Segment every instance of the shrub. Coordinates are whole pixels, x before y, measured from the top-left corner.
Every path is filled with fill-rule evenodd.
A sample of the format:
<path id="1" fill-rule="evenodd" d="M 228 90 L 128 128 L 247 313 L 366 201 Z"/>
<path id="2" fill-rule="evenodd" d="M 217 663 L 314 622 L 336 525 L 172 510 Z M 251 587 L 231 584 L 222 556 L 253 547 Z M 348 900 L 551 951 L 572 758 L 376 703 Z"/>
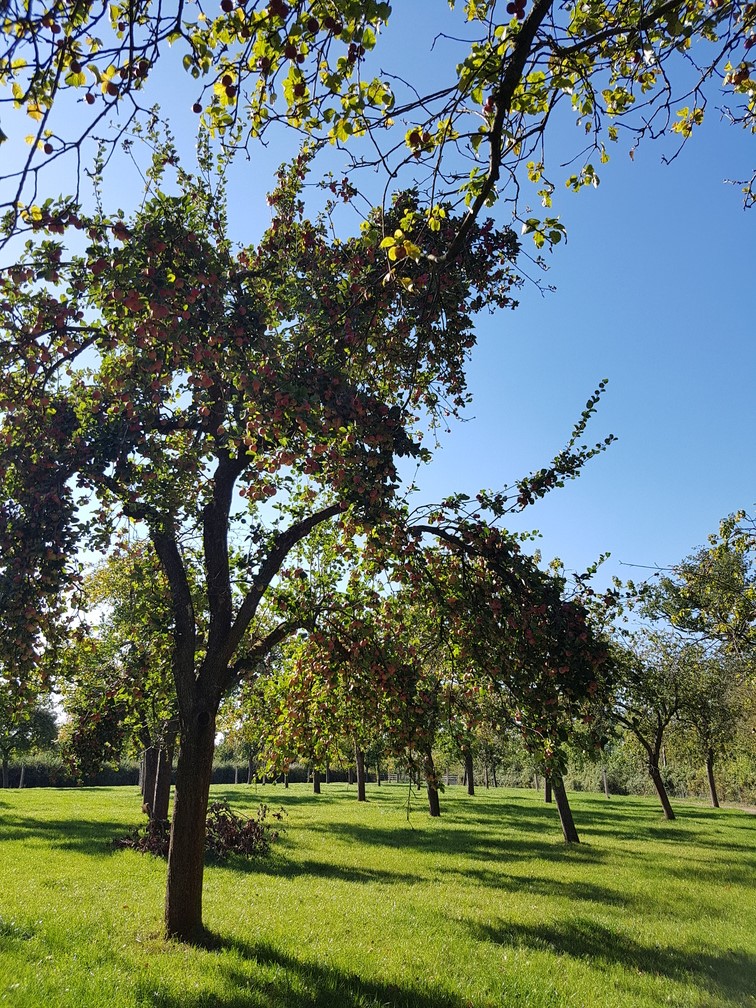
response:
<path id="1" fill-rule="evenodd" d="M 268 856 L 271 846 L 279 837 L 280 830 L 267 821 L 268 815 L 279 822 L 283 819 L 284 811 L 269 812 L 268 805 L 259 805 L 253 818 L 235 814 L 226 801 L 216 801 L 209 805 L 206 823 L 206 854 L 218 860 L 225 860 L 234 855 L 250 858 Z M 170 830 L 168 821 L 151 820 L 143 827 L 136 829 L 126 836 L 113 841 L 113 846 L 119 849 L 132 849 L 164 858 L 168 856 Z"/>

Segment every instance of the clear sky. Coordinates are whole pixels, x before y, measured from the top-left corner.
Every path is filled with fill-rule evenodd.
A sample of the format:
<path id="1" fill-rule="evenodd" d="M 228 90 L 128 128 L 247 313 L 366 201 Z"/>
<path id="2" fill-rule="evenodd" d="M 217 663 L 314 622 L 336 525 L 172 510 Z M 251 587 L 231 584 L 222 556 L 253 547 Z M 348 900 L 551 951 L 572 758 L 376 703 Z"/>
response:
<path id="1" fill-rule="evenodd" d="M 548 258 L 552 267 L 544 279 L 558 289 L 544 296 L 533 286 L 524 288 L 517 311 L 480 316 L 469 384 L 475 399 L 467 420 L 447 436 L 432 465 L 419 474 L 420 499 L 435 500 L 450 493 L 503 485 L 548 462 L 563 446 L 589 395 L 601 378 L 609 378 L 609 388 L 588 432 L 596 441 L 613 432 L 619 440 L 575 481 L 525 512 L 516 527 L 541 529 L 543 557 L 560 556 L 570 569 L 582 569 L 607 550 L 613 555 L 603 575 L 637 576 L 643 572 L 623 564 L 664 565 L 676 562 L 705 540 L 725 514 L 756 503 L 756 211 L 744 212 L 739 188 L 723 181 L 749 177 L 753 169 L 753 136 L 719 121 L 713 102 L 705 125 L 671 166 L 660 163 L 665 148 L 651 144 L 639 148 L 633 161 L 620 149 L 603 169 L 600 188 L 579 193 L 557 192 L 554 209 L 568 228 L 568 243 Z M 447 0 L 398 0 L 379 65 L 402 64 L 431 84 L 443 61 L 443 41 L 431 52 L 432 37 L 448 14 Z M 233 168 L 230 193 L 233 233 L 242 241 L 254 240 L 270 216 L 264 200 L 274 166 L 290 152 L 275 145 Z M 155 77 L 149 97 L 167 107 L 182 149 L 190 150 L 197 88 L 170 60 Z M 113 166 L 109 184 L 127 211 L 139 191 L 126 167 Z M 24 132 L 2 123 L 14 143 Z"/>
<path id="2" fill-rule="evenodd" d="M 559 195 L 559 211 L 568 231 L 568 244 L 553 253 L 548 280 L 558 289 L 546 296 L 526 287 L 517 311 L 479 319 L 480 344 L 470 367 L 470 386 L 476 396 L 471 420 L 453 433 L 422 483 L 432 496 L 450 482 L 465 490 L 506 481 L 547 462 L 560 448 L 598 380 L 609 378 L 609 387 L 589 428 L 596 440 L 612 432 L 619 440 L 588 466 L 581 477 L 525 512 L 522 521 L 543 531 L 543 556 L 560 555 L 570 568 L 583 568 L 605 550 L 613 554 L 605 569 L 624 577 L 639 575 L 620 564 L 670 564 L 682 558 L 716 529 L 720 518 L 737 509 L 753 507 L 756 494 L 756 217 L 743 209 L 740 191 L 722 180 L 750 176 L 753 137 L 713 121 L 671 165 L 660 164 L 661 149 L 648 145 L 632 161 L 623 154 L 604 167 L 600 189 Z"/>

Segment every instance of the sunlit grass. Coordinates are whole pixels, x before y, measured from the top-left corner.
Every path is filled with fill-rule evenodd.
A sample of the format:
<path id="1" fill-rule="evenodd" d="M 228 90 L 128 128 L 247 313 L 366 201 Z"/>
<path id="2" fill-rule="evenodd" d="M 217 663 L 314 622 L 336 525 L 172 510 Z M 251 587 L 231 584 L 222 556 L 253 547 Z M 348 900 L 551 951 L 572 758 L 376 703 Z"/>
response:
<path id="1" fill-rule="evenodd" d="M 756 1006 L 756 908 L 754 860 L 756 818 L 743 812 L 682 805 L 677 823 L 665 823 L 651 799 L 572 796 L 583 843 L 577 848 L 562 844 L 555 809 L 528 791 L 483 791 L 472 799 L 455 787 L 445 793 L 441 820 L 428 818 L 422 797 L 397 786 L 369 789 L 369 803 L 359 805 L 347 785 L 328 785 L 317 798 L 304 787 L 217 787 L 212 790 L 244 811 L 262 801 L 287 808 L 286 832 L 267 862 L 206 869 L 204 920 L 219 942 L 212 951 L 165 943 L 160 934 L 166 868 L 162 862 L 130 851 L 112 851 L 107 843 L 141 820 L 135 788 L 0 792 L 0 1004 L 29 1008 L 124 1008 L 128 1006 L 322 1008 L 519 1008 L 696 1007 Z"/>

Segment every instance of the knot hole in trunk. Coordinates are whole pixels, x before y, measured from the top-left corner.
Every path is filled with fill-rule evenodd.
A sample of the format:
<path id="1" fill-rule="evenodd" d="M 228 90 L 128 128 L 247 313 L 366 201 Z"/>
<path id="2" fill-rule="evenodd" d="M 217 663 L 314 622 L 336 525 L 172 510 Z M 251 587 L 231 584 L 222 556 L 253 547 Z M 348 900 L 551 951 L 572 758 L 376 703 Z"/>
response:
<path id="1" fill-rule="evenodd" d="M 210 714 L 206 711 L 202 711 L 198 716 L 197 721 L 199 729 L 204 729 L 208 727 L 211 719 Z"/>

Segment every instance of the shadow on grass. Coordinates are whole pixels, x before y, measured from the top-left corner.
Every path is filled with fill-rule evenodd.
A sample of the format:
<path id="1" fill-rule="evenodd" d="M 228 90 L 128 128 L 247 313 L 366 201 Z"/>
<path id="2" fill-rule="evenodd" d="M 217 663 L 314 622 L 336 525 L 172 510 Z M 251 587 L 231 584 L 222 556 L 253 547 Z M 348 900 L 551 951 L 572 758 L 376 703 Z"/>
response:
<path id="1" fill-rule="evenodd" d="M 504 874 L 494 871 L 479 870 L 459 873 L 490 889 L 497 889 L 518 894 L 525 894 L 599 904 L 603 906 L 626 907 L 635 901 L 626 895 L 603 886 L 574 880 L 564 881 L 543 876 Z"/>
<path id="2" fill-rule="evenodd" d="M 348 883 L 389 885 L 387 884 L 414 884 L 424 879 L 416 873 L 407 873 L 360 866 L 348 866 L 313 860 L 288 860 L 278 855 L 270 860 L 256 859 L 234 859 L 227 862 L 213 862 L 213 867 L 238 873 L 254 875 L 264 875 L 292 879 L 303 877 L 327 879 Z"/>
<path id="3" fill-rule="evenodd" d="M 20 840 L 27 843 L 36 839 L 55 848 L 74 851 L 92 856 L 101 857 L 113 855 L 112 841 L 134 828 L 133 820 L 114 821 L 110 818 L 106 822 L 99 820 L 42 820 L 29 817 L 13 816 L 0 821 L 0 841 Z"/>
<path id="4" fill-rule="evenodd" d="M 442 822 L 431 829 L 402 830 L 368 824 L 352 823 L 310 824 L 309 829 L 358 845 L 403 849 L 434 854 L 459 855 L 480 860 L 545 859 L 551 861 L 565 861 L 596 862 L 604 860 L 604 854 L 587 844 L 569 845 L 563 843 L 557 830 L 551 829 L 552 823 L 540 823 L 542 828 L 528 830 L 519 819 L 512 822 L 500 821 L 498 827 L 485 831 L 478 828 L 474 833 L 451 822 L 447 827 Z M 533 834 L 548 832 L 550 840 L 540 840 Z M 507 830 L 525 834 L 521 836 L 506 835 Z"/>
<path id="5" fill-rule="evenodd" d="M 510 923 L 494 927 L 471 922 L 467 925 L 475 939 L 488 941 L 498 945 L 521 947 L 589 960 L 594 964 L 618 965 L 632 972 L 661 975 L 675 981 L 690 982 L 714 995 L 724 996 L 742 1003 L 756 988 L 756 957 L 742 950 L 729 950 L 718 955 L 706 949 L 687 951 L 672 947 L 647 946 L 624 934 L 620 934 L 594 921 L 578 918 L 565 922 L 532 926 Z"/>
<path id="6" fill-rule="evenodd" d="M 185 991 L 178 996 L 154 989 L 138 990 L 139 1004 L 153 1008 L 262 1008 L 389 1008 L 468 1008 L 470 1002 L 428 983 L 421 989 L 363 979 L 356 974 L 294 957 L 266 944 L 253 945 L 236 939 L 224 939 L 208 935 L 208 951 L 217 953 L 212 963 L 208 962 L 208 971 L 223 979 L 232 992 Z M 244 962 L 253 965 L 252 971 Z"/>

